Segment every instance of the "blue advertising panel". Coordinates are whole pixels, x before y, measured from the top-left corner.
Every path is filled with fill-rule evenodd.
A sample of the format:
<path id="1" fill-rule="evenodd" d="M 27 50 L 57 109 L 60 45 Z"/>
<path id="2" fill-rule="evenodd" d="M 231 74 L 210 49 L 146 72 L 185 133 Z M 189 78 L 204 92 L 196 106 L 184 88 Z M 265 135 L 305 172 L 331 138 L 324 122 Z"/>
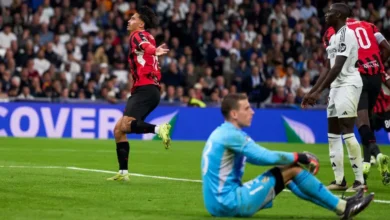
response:
<path id="1" fill-rule="evenodd" d="M 93 104 L 70 104 L 48 103 L 23 103 L 14 102 L 10 103 L 0 103 L 0 136 L 19 137 L 77 138 L 113 139 L 113 127 L 122 114 L 125 105 Z M 327 143 L 327 122 L 325 110 L 274 109 L 255 109 L 255 113 L 251 127 L 244 130 L 255 140 L 261 142 L 283 142 L 320 143 Z M 146 121 L 155 124 L 172 123 L 172 140 L 206 140 L 212 131 L 224 121 L 219 108 L 199 108 L 164 106 L 160 106 L 150 114 Z M 389 138 L 386 131 L 382 130 L 376 133 L 378 142 L 382 144 L 389 144 Z M 146 134 L 142 135 L 129 135 L 129 138 L 149 140 L 157 138 L 155 134 Z"/>

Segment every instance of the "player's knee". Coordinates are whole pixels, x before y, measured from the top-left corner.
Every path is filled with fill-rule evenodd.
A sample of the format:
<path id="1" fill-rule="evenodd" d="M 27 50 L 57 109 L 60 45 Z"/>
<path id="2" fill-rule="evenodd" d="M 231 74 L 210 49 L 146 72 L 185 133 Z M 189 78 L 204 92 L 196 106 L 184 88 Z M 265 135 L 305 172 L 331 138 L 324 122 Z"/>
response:
<path id="1" fill-rule="evenodd" d="M 119 120 L 116 124 L 113 131 L 115 139 L 118 140 L 118 138 L 120 138 L 123 134 L 121 127 L 122 125 L 122 120 Z"/>
<path id="2" fill-rule="evenodd" d="M 360 109 L 357 113 L 358 116 L 356 120 L 356 126 L 359 128 L 364 125 L 370 125 L 369 115 L 367 110 L 365 109 L 361 110 Z"/>
<path id="3" fill-rule="evenodd" d="M 355 117 L 351 118 L 342 118 L 339 120 L 340 124 L 340 126 L 342 134 L 345 134 L 354 133 L 354 127 L 356 119 Z"/>
<path id="4" fill-rule="evenodd" d="M 359 128 L 359 132 L 363 145 L 370 145 L 368 144 L 372 143 L 376 142 L 375 137 L 373 133 L 368 125 L 364 125 Z"/>
<path id="5" fill-rule="evenodd" d="M 133 123 L 132 123 L 135 119 L 136 118 L 125 116 L 124 116 L 121 121 L 120 130 L 122 133 L 126 134 L 131 133 L 132 129 L 131 128 Z"/>
<path id="6" fill-rule="evenodd" d="M 290 166 L 286 167 L 282 170 L 283 182 L 286 183 L 293 179 L 296 176 L 302 171 L 302 167 L 297 164 L 292 165 L 294 166 Z"/>
<path id="7" fill-rule="evenodd" d="M 328 133 L 337 134 L 341 134 L 341 131 L 338 118 L 336 117 L 332 117 L 328 118 Z"/>

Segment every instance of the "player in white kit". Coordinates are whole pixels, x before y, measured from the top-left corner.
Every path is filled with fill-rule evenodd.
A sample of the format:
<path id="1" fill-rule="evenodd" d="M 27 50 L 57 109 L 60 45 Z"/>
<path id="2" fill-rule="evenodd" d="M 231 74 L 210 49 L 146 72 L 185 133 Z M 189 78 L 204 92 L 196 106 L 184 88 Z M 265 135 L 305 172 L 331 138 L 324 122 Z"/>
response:
<path id="1" fill-rule="evenodd" d="M 350 9 L 346 4 L 340 3 L 336 3 L 331 6 L 325 17 L 327 24 L 335 29 L 336 34 L 331 37 L 327 49 L 326 48 L 331 68 L 324 80 L 317 82 L 309 94 L 305 96 L 302 102 L 302 107 L 309 105 L 314 105 L 319 98 L 322 91 L 330 86 L 330 92 L 328 100 L 327 114 L 328 120 L 328 130 L 329 144 L 331 145 L 331 138 L 338 138 L 342 135 L 348 151 L 351 163 L 356 179 L 354 184 L 349 191 L 354 191 L 365 187 L 364 183 L 361 151 L 360 146 L 354 134 L 354 124 L 357 117 L 357 112 L 359 100 L 362 91 L 363 83 L 360 74 L 356 65 L 358 58 L 358 43 L 353 31 L 346 26 L 346 19 L 350 13 Z"/>

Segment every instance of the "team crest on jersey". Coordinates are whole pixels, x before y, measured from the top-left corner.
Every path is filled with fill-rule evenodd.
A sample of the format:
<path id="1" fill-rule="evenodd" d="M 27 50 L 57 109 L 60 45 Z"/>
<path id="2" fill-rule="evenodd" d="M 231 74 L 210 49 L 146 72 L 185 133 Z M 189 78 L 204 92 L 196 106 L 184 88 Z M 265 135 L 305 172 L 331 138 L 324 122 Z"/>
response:
<path id="1" fill-rule="evenodd" d="M 141 39 L 143 40 L 141 41 L 147 42 L 148 41 L 144 35 L 142 35 Z"/>
<path id="2" fill-rule="evenodd" d="M 346 50 L 346 45 L 344 43 L 340 43 L 339 47 L 338 52 L 345 52 Z"/>
<path id="3" fill-rule="evenodd" d="M 328 55 L 328 59 L 332 59 L 335 58 L 335 57 L 337 50 L 336 48 L 329 46 L 326 50 Z"/>
<path id="4" fill-rule="evenodd" d="M 267 176 L 263 177 L 264 178 L 260 181 L 263 183 L 265 183 L 269 181 L 269 177 Z"/>

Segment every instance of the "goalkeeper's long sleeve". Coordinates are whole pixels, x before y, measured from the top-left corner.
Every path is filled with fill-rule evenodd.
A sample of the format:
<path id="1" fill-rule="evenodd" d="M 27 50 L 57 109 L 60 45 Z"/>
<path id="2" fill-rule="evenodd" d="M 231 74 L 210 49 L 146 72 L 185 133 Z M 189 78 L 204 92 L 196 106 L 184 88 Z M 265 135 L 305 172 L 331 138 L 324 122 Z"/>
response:
<path id="1" fill-rule="evenodd" d="M 296 153 L 292 153 L 277 151 L 272 151 L 258 145 L 252 141 L 242 148 L 242 152 L 246 157 L 248 162 L 257 165 L 286 165 L 291 164 L 297 161 L 298 157 Z"/>

